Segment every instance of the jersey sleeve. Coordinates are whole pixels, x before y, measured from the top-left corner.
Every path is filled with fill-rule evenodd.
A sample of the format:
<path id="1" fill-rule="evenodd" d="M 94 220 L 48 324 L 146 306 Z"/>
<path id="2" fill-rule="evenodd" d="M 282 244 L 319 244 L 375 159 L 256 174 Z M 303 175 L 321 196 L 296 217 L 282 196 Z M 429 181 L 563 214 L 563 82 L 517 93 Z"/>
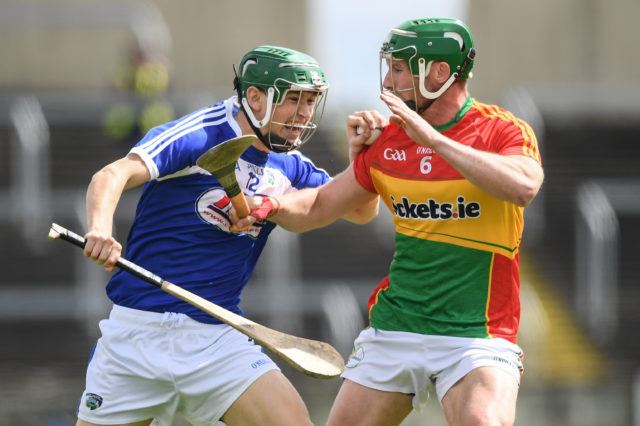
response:
<path id="1" fill-rule="evenodd" d="M 195 160 L 203 153 L 207 150 L 207 137 L 205 133 L 201 131 L 194 131 L 180 137 L 162 136 L 153 137 L 153 133 L 151 133 L 136 145 L 130 152 L 138 154 L 146 164 L 152 179 L 156 179 L 174 173 L 191 166 L 195 165 Z"/>
<path id="2" fill-rule="evenodd" d="M 541 165 L 541 157 L 539 152 L 537 139 L 531 127 L 524 121 L 513 117 L 511 121 L 506 121 L 497 141 L 497 152 L 503 155 L 523 155 L 532 158 Z"/>
<path id="3" fill-rule="evenodd" d="M 196 162 L 200 155 L 210 148 L 227 139 L 237 136 L 226 120 L 227 112 L 224 104 L 220 103 L 192 113 L 175 121 L 152 128 L 129 152 L 139 155 L 149 170 L 151 179 L 155 179 L 175 173 L 189 167 L 195 166 Z"/>
<path id="4" fill-rule="evenodd" d="M 406 139 L 403 129 L 392 122 L 385 126 L 381 135 L 377 138 L 373 144 L 364 146 L 363 150 L 357 155 L 353 162 L 353 168 L 356 180 L 366 190 L 374 194 L 378 193 L 373 181 L 371 174 L 372 167 L 375 163 L 379 163 L 379 159 L 384 158 L 384 153 L 389 147 L 392 140 L 402 135 Z"/>
<path id="5" fill-rule="evenodd" d="M 368 191 L 373 193 L 377 193 L 370 173 L 370 159 L 374 150 L 372 147 L 380 141 L 376 141 L 373 146 L 367 146 L 355 157 L 353 164 L 353 168 L 356 179 L 361 186 Z"/>
<path id="6" fill-rule="evenodd" d="M 297 190 L 310 187 L 317 187 L 329 181 L 331 178 L 325 170 L 316 166 L 311 160 L 299 151 L 291 151 L 291 158 L 295 158 L 295 165 L 294 163 L 295 170 L 294 177 L 291 182 L 293 188 Z"/>

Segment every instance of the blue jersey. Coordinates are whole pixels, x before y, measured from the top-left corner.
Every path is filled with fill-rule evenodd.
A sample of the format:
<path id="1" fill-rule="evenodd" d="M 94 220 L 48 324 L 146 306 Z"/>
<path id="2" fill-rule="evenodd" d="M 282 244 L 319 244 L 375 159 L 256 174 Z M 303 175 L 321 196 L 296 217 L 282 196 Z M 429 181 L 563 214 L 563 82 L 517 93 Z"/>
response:
<path id="1" fill-rule="evenodd" d="M 267 221 L 255 224 L 241 234 L 230 232 L 229 211 L 232 205 L 216 178 L 196 165 L 196 160 L 208 149 L 231 138 L 241 135 L 241 130 L 234 117 L 238 110 L 234 97 L 153 129 L 129 152 L 139 155 L 149 169 L 151 180 L 145 184 L 126 243 L 124 257 L 177 285 L 238 314 L 242 314 L 239 305 L 241 292 L 249 279 L 267 239 L 275 224 Z M 304 188 L 319 186 L 329 180 L 329 175 L 296 150 L 286 154 L 273 152 L 267 153 L 250 146 L 242 155 L 237 164 L 236 175 L 240 187 L 246 195 L 278 195 Z M 155 312 L 180 312 L 204 323 L 220 323 L 216 319 L 171 295 L 119 269 L 107 284 L 107 294 L 115 304 L 136 309 Z"/>

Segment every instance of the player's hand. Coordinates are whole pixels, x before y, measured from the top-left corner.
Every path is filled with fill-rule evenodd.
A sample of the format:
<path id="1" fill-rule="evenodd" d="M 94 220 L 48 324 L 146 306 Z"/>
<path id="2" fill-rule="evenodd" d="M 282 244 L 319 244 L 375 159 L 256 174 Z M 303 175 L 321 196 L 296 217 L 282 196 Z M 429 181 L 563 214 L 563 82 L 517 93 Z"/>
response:
<path id="1" fill-rule="evenodd" d="M 393 113 L 390 120 L 405 130 L 408 136 L 418 144 L 434 148 L 433 143 L 442 136 L 438 131 L 433 128 L 428 122 L 412 109 L 407 106 L 403 101 L 391 92 L 385 92 L 380 95 L 381 100 L 387 104 Z"/>
<path id="2" fill-rule="evenodd" d="M 106 271 L 109 272 L 114 271 L 116 263 L 121 256 L 122 248 L 121 244 L 117 241 L 109 234 L 102 233 L 95 231 L 89 231 L 85 236 L 85 240 L 84 255 L 96 261 L 101 265 L 104 265 Z"/>
<path id="3" fill-rule="evenodd" d="M 250 214 L 243 218 L 239 218 L 234 208 L 232 207 L 229 212 L 229 216 L 232 223 L 232 231 L 240 232 L 246 229 L 254 223 L 266 220 L 276 214 L 280 208 L 280 204 L 276 197 L 259 196 L 255 197 L 246 197 L 250 210 Z"/>
<path id="4" fill-rule="evenodd" d="M 382 130 L 388 123 L 386 119 L 378 111 L 359 111 L 352 114 L 347 117 L 347 136 L 349 143 L 349 158 L 351 162 L 365 146 L 373 143 L 380 134 Z"/>

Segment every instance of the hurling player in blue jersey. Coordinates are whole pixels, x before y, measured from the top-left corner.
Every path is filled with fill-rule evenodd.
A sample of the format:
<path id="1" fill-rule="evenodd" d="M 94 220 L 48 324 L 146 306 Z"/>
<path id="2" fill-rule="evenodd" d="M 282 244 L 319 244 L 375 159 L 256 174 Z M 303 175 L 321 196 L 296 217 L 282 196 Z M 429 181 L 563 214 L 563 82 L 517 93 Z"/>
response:
<path id="1" fill-rule="evenodd" d="M 123 190 L 145 184 L 127 240 L 124 256 L 161 277 L 240 315 L 240 295 L 275 224 L 268 221 L 258 222 L 242 232 L 231 232 L 229 219 L 230 201 L 216 178 L 195 164 L 200 155 L 223 141 L 242 135 L 257 135 L 259 139 L 242 154 L 235 169 L 239 184 L 246 195 L 277 195 L 321 185 L 331 178 L 297 150 L 314 133 L 322 115 L 328 86 L 322 69 L 312 57 L 290 49 L 261 45 L 243 56 L 234 82 L 238 95 L 152 129 L 126 156 L 106 166 L 94 175 L 87 191 L 87 241 L 84 253 L 111 271 L 123 248 L 112 236 L 113 215 Z M 107 295 L 115 303 L 108 319 L 99 322 L 102 336 L 96 344 L 87 370 L 86 387 L 79 404 L 78 425 L 104 424 L 145 425 L 170 425 L 178 412 L 195 425 L 211 425 L 220 420 L 229 425 L 311 425 L 307 409 L 296 390 L 259 346 L 244 335 L 203 312 L 125 272 L 117 271 L 106 285 Z M 344 217 L 360 224 L 371 220 L 377 213 L 377 199 Z"/>

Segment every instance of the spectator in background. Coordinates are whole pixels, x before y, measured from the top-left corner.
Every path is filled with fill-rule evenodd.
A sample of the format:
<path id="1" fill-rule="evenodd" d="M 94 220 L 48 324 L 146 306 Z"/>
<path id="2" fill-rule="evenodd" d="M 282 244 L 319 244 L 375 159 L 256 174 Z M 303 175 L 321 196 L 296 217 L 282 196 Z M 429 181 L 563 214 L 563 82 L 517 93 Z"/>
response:
<path id="1" fill-rule="evenodd" d="M 133 95 L 131 99 L 118 102 L 108 110 L 103 120 L 103 127 L 108 135 L 114 139 L 128 142 L 137 140 L 155 126 L 171 121 L 175 118 L 174 110 L 166 96 L 170 81 L 170 64 L 168 59 L 161 53 L 143 49 L 139 44 L 135 43 L 129 54 L 125 63 L 121 65 L 117 71 L 115 79 L 115 86 L 119 93 L 126 95 Z"/>

